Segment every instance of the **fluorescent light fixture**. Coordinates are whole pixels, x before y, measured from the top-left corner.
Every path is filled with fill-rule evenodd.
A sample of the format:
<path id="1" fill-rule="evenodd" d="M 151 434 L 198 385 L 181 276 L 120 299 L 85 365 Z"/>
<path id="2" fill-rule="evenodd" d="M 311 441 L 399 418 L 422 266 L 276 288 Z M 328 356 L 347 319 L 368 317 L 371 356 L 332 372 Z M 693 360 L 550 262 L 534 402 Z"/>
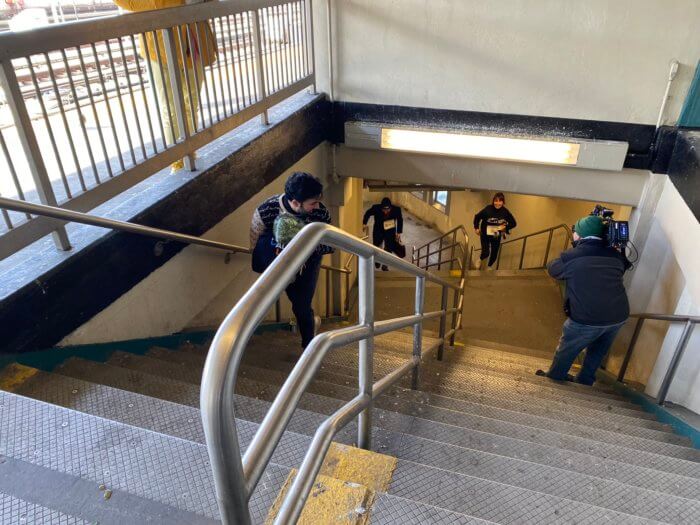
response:
<path id="1" fill-rule="evenodd" d="M 499 160 L 576 166 L 579 158 L 580 144 L 576 143 L 548 140 L 540 140 L 499 136 L 470 135 L 443 131 L 433 131 L 393 128 L 381 128 L 381 149 L 479 158 Z"/>

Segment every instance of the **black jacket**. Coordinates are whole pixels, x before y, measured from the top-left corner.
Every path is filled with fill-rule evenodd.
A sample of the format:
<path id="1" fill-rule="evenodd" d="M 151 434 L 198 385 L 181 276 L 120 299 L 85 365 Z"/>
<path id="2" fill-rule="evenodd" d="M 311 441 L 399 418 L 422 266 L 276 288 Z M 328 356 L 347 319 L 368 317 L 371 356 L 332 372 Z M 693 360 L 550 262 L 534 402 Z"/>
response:
<path id="1" fill-rule="evenodd" d="M 605 246 L 603 240 L 593 239 L 583 239 L 578 242 L 577 246 L 562 253 L 560 257 L 549 263 L 548 272 L 553 278 L 566 281 L 565 313 L 574 321 L 588 325 L 602 326 L 620 323 L 629 317 L 629 305 L 623 282 L 623 274 L 632 266 L 625 256 L 614 248 Z"/>
<path id="2" fill-rule="evenodd" d="M 385 231 L 392 234 L 403 234 L 403 224 L 402 211 L 400 207 L 392 205 L 390 212 L 386 217 L 384 214 L 381 205 L 377 204 L 369 208 L 365 213 L 363 219 L 363 225 L 367 225 L 370 217 L 374 217 L 373 232 L 374 236 L 381 236 L 385 235 Z M 389 221 L 392 220 L 396 221 L 396 228 L 387 230 L 384 229 L 384 221 Z"/>
<path id="3" fill-rule="evenodd" d="M 498 209 L 491 204 L 487 206 L 474 216 L 474 228 L 479 230 L 482 235 L 486 235 L 488 225 L 494 226 L 504 224 L 506 225 L 505 233 L 510 233 L 511 229 L 515 228 L 517 224 L 515 219 L 508 209 L 504 206 Z"/>

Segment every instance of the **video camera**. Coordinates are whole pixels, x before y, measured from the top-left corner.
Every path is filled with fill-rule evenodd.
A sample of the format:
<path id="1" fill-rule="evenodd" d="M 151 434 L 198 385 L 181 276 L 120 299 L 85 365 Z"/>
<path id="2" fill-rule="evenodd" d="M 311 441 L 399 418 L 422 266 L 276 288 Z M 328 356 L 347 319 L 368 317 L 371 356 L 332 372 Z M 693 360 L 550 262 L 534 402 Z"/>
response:
<path id="1" fill-rule="evenodd" d="M 604 230 L 604 241 L 609 246 L 623 250 L 625 249 L 629 240 L 629 225 L 628 221 L 616 221 L 613 219 L 614 211 L 598 204 L 594 208 L 590 215 L 599 217 L 603 220 Z"/>

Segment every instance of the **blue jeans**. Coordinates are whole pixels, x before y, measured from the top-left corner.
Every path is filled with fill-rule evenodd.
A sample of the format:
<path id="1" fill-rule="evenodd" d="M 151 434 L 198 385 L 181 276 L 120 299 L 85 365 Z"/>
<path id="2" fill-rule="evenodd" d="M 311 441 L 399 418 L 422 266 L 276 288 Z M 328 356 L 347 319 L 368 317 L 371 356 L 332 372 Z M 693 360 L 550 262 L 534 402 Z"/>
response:
<path id="1" fill-rule="evenodd" d="M 557 380 L 565 380 L 574 361 L 581 351 L 586 349 L 586 353 L 582 367 L 576 378 L 576 382 L 587 385 L 592 385 L 595 380 L 595 374 L 602 362 L 624 322 L 612 325 L 602 326 L 585 325 L 567 318 L 564 324 L 561 337 L 551 365 L 547 373 L 548 377 Z"/>

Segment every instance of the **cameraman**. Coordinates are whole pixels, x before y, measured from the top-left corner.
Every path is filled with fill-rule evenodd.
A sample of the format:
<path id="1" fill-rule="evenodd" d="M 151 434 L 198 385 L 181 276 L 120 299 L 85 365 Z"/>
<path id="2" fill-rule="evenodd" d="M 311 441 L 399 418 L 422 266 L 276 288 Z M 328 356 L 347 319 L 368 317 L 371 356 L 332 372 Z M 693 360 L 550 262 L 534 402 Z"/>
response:
<path id="1" fill-rule="evenodd" d="M 571 380 L 586 385 L 592 385 L 595 380 L 595 374 L 620 329 L 629 316 L 629 305 L 623 282 L 623 275 L 631 266 L 625 255 L 605 242 L 605 226 L 602 217 L 591 215 L 577 221 L 574 227 L 574 248 L 566 251 L 548 265 L 548 271 L 551 277 L 566 282 L 566 298 L 564 308 L 568 318 L 564 323 L 561 337 L 551 365 L 547 373 L 539 369 L 535 374 L 557 380 Z M 585 347 L 586 353 L 583 365 L 575 379 L 568 375 L 572 362 Z"/>

